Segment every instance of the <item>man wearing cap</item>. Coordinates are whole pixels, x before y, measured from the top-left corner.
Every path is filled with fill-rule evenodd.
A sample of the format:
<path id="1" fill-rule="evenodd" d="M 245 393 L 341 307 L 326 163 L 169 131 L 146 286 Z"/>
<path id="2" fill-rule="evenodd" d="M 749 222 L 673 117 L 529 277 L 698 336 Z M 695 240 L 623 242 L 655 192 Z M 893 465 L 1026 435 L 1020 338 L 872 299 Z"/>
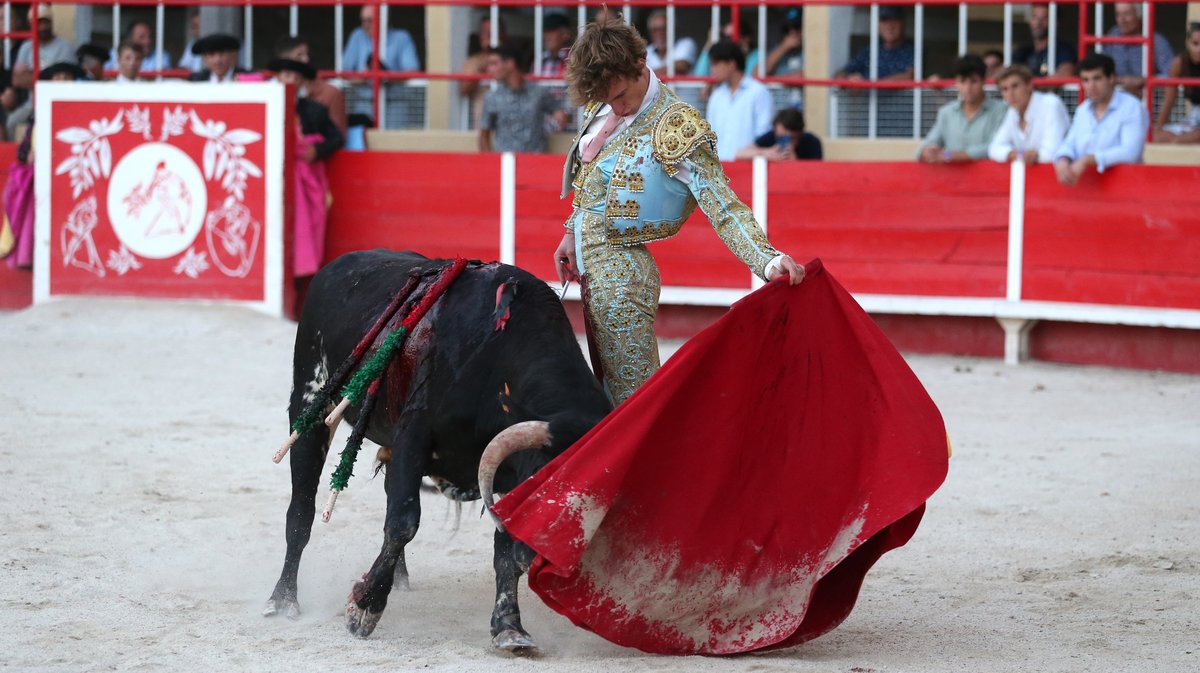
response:
<path id="1" fill-rule="evenodd" d="M 915 52 L 912 43 L 905 39 L 902 9 L 892 6 L 881 6 L 878 11 L 879 22 L 878 27 L 879 38 L 876 80 L 913 80 Z M 864 80 L 870 76 L 870 55 L 871 49 L 869 45 L 859 51 L 856 55 L 835 77 L 853 80 Z"/>
<path id="2" fill-rule="evenodd" d="M 543 49 L 540 75 L 547 77 L 561 78 L 564 70 L 573 34 L 571 23 L 565 15 L 556 13 L 545 15 L 543 22 Z"/>
<path id="3" fill-rule="evenodd" d="M 225 34 L 211 34 L 196 41 L 192 48 L 192 53 L 201 56 L 205 67 L 201 71 L 190 74 L 187 81 L 196 82 L 235 82 L 237 74 L 249 72 L 237 65 L 238 55 L 241 46 L 239 38 Z"/>
<path id="4" fill-rule="evenodd" d="M 76 63 L 75 49 L 71 43 L 55 35 L 53 29 L 53 21 L 49 4 L 37 5 L 37 26 L 39 46 L 39 67 L 43 68 L 59 63 Z M 33 40 L 26 40 L 19 49 L 13 67 L 13 85 L 18 88 L 31 88 L 33 79 Z M 33 6 L 29 11 L 29 21 L 33 22 Z"/>

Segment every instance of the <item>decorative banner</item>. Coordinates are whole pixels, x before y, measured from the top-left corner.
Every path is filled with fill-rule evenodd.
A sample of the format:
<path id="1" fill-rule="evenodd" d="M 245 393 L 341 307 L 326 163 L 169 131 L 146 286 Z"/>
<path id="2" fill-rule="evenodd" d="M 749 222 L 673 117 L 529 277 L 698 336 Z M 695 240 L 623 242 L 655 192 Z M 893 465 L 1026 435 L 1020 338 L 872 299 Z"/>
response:
<path id="1" fill-rule="evenodd" d="M 66 295 L 128 296 L 249 302 L 276 314 L 281 312 L 284 281 L 283 247 L 284 151 L 284 88 L 277 84 L 185 84 L 42 83 L 38 84 L 36 139 L 37 247 L 35 261 L 35 302 Z"/>

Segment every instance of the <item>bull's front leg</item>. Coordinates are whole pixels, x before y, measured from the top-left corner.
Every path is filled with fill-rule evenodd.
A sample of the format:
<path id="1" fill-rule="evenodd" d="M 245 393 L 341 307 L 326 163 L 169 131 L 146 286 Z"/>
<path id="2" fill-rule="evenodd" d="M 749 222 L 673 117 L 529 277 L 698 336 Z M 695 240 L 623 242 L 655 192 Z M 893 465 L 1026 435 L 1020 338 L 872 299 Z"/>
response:
<path id="1" fill-rule="evenodd" d="M 533 551 L 522 543 L 515 541 L 506 531 L 496 530 L 494 538 L 494 566 L 496 577 L 496 598 L 491 620 L 492 643 L 497 648 L 512 651 L 522 651 L 536 648 L 536 644 L 522 626 L 518 601 L 518 586 L 521 575 L 528 569 L 533 557 Z"/>
<path id="2" fill-rule="evenodd" d="M 403 567 L 405 546 L 414 538 L 419 526 L 421 510 L 420 501 L 420 486 L 430 450 L 428 433 L 420 422 L 402 418 L 401 422 L 406 429 L 398 433 L 385 478 L 385 489 L 387 496 L 387 508 L 382 549 L 371 568 L 353 588 L 345 609 L 348 631 L 364 639 L 371 634 L 380 620 L 398 571 Z"/>

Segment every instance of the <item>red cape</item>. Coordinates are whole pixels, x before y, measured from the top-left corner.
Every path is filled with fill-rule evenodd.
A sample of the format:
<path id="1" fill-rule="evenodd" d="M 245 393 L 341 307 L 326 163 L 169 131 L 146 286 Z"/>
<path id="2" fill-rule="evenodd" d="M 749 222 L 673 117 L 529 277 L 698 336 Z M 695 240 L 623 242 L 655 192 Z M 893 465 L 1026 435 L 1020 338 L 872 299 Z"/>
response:
<path id="1" fill-rule="evenodd" d="M 529 574 L 530 587 L 553 609 L 613 642 L 656 654 L 727 654 L 798 644 L 833 629 L 850 613 L 867 570 L 884 553 L 907 542 L 919 523 L 926 500 L 944 480 L 948 462 L 947 439 L 940 413 L 912 371 L 867 314 L 815 260 L 799 287 L 773 282 L 734 305 L 724 317 L 689 341 L 635 394 L 571 448 L 500 501 L 495 509 L 507 529 L 538 552 Z"/>

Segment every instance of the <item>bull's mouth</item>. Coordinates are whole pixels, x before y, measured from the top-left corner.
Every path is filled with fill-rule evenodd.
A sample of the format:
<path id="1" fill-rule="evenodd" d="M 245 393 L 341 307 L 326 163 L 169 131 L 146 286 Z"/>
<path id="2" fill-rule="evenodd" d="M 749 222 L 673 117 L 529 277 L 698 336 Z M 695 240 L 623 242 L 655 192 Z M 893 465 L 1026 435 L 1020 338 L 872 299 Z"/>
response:
<path id="1" fill-rule="evenodd" d="M 494 501 L 493 483 L 495 475 L 501 463 L 512 454 L 525 450 L 541 448 L 549 445 L 551 441 L 548 422 L 542 421 L 525 421 L 509 427 L 497 434 L 486 447 L 480 461 L 478 473 L 479 490 L 487 511 L 492 517 L 498 529 L 503 530 L 503 525 L 493 511 Z"/>

